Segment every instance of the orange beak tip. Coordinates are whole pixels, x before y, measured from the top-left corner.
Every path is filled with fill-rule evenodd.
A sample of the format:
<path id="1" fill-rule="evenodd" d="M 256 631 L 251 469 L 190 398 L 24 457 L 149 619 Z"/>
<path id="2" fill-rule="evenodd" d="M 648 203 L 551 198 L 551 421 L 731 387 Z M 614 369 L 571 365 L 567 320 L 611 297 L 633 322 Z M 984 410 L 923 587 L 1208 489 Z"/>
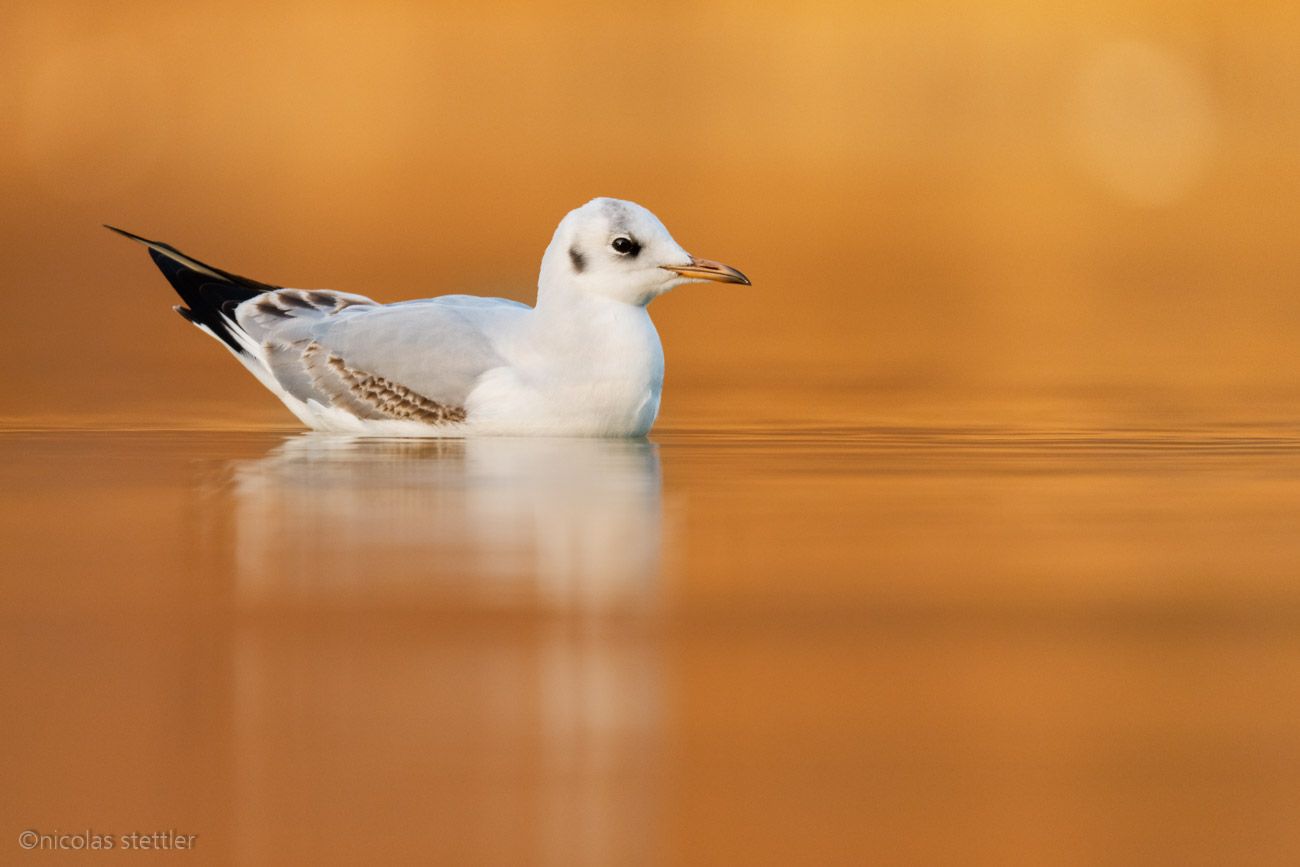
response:
<path id="1" fill-rule="evenodd" d="M 722 263 L 706 259 L 694 258 L 689 265 L 681 266 L 660 266 L 688 279 L 736 284 L 748 286 L 752 284 L 748 277 L 738 270 Z"/>

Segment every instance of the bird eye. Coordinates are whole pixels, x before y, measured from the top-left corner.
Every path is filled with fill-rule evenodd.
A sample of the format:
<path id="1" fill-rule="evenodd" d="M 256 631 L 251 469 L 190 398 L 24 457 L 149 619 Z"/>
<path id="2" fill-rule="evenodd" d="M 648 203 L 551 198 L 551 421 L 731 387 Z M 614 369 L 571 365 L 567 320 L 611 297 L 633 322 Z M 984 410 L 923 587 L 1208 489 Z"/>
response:
<path id="1" fill-rule="evenodd" d="M 613 239 L 611 246 L 616 252 L 622 255 L 631 255 L 635 256 L 640 250 L 640 246 L 630 238 L 621 236 Z"/>

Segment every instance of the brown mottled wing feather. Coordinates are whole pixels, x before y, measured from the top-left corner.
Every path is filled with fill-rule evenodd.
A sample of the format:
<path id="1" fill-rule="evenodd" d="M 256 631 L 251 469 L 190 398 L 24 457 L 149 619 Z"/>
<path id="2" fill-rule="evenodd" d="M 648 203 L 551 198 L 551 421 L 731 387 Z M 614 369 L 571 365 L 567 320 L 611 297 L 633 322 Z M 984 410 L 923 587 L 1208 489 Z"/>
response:
<path id="1" fill-rule="evenodd" d="M 300 400 L 337 408 L 363 419 L 404 419 L 437 425 L 466 420 L 465 401 L 479 375 L 503 362 L 493 349 L 488 331 L 496 324 L 528 309 L 513 302 L 456 296 L 384 306 L 359 296 L 331 292 L 286 290 L 267 293 L 240 305 L 235 314 L 240 326 L 262 347 L 271 373 L 287 393 Z"/>

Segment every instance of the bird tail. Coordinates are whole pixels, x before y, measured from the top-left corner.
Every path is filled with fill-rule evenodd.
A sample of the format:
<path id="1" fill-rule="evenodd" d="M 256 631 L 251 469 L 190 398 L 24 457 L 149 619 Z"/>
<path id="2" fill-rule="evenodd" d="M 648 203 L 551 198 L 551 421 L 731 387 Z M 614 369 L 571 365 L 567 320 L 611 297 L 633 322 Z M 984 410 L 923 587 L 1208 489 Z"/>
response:
<path id="1" fill-rule="evenodd" d="M 237 354 L 247 351 L 235 329 L 234 308 L 244 301 L 263 293 L 277 290 L 281 287 L 239 276 L 207 264 L 185 254 L 166 243 L 151 240 L 106 224 L 105 228 L 148 247 L 150 256 L 186 305 L 172 308 L 184 318 L 223 342 Z"/>

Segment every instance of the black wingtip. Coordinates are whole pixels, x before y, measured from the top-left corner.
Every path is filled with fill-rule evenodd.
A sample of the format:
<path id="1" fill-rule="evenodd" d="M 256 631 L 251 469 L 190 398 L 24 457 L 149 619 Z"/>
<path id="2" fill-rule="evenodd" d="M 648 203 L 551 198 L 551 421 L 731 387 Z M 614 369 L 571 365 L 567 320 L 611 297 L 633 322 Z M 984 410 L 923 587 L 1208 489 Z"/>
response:
<path id="1" fill-rule="evenodd" d="M 108 229 L 113 232 L 127 238 L 144 244 L 155 243 L 143 237 L 123 229 L 107 224 L 102 224 L 104 228 Z"/>

